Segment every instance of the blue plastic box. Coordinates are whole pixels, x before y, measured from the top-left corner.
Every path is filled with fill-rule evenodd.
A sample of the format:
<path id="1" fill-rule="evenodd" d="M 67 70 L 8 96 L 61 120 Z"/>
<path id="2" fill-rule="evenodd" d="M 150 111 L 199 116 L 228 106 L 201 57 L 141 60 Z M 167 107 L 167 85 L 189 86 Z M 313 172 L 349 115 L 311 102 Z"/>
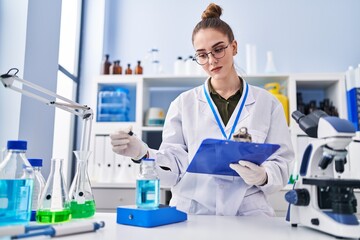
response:
<path id="1" fill-rule="evenodd" d="M 163 205 L 161 205 L 156 209 L 144 209 L 138 208 L 133 205 L 128 206 L 121 206 L 117 207 L 117 223 L 120 224 L 136 226 L 149 228 L 158 226 L 180 222 L 187 220 L 187 214 L 181 211 L 178 211 L 175 207 Z"/>

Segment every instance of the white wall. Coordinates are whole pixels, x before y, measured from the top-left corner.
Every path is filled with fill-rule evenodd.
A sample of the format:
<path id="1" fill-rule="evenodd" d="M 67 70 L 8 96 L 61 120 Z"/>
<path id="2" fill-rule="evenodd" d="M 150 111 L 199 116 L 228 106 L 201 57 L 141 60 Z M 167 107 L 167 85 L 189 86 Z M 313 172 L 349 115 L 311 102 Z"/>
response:
<path id="1" fill-rule="evenodd" d="M 27 5 L 27 1 L 1 0 L 0 5 L 0 75 L 6 73 L 11 68 L 15 67 L 19 69 L 18 77 L 23 77 L 25 44 L 26 40 L 26 33 Z M 21 95 L 13 91 L 4 88 L 1 83 L 0 90 L 0 149 L 6 146 L 7 140 L 18 139 L 20 115 L 20 111 Z"/>
<path id="2" fill-rule="evenodd" d="M 357 65 L 360 61 L 360 13 L 359 15 L 360 1 L 356 0 L 250 0 L 207 0 L 203 1 L 183 0 L 108 0 L 109 4 L 106 15 L 108 24 L 104 44 L 104 53 L 109 53 L 112 60 L 121 59 L 123 68 L 127 63 L 135 64 L 138 59 L 142 59 L 148 50 L 154 46 L 158 47 L 160 51 L 160 59 L 167 73 L 173 73 L 173 63 L 178 55 L 185 57 L 194 53 L 191 41 L 192 30 L 200 19 L 201 14 L 210 2 L 215 2 L 223 8 L 223 19 L 231 26 L 239 45 L 239 51 L 235 61 L 240 67 L 245 68 L 245 43 L 253 43 L 257 45 L 258 72 L 263 73 L 265 69 L 266 50 L 273 50 L 274 60 L 278 71 L 282 73 L 311 72 L 334 72 L 345 71 L 349 65 Z M 146 67 L 145 72 L 150 69 Z"/>
<path id="3" fill-rule="evenodd" d="M 43 87 L 53 92 L 56 92 L 60 25 L 61 0 L 43 1 L 42 0 L 20 1 L 5 0 L 0 2 L 1 15 L 0 56 L 0 68 L 1 72 L 7 71 L 8 68 L 13 67 L 19 68 L 20 72 L 19 76 L 33 83 Z M 0 127 L 7 129 L 5 133 L 1 131 L 1 143 L 3 146 L 7 139 L 23 139 L 28 141 L 28 149 L 27 154 L 28 158 L 44 158 L 44 164 L 43 172 L 46 178 L 49 171 L 52 154 L 52 149 L 54 118 L 54 109 L 28 97 L 22 95 L 20 106 L 18 96 L 9 100 L 5 96 L 3 87 L 1 87 L 1 98 L 5 98 L 5 102 L 7 106 L 0 105 L 1 120 L 8 115 L 9 109 L 15 109 L 14 113 L 5 122 L 1 122 Z M 11 90 L 4 89 L 10 92 Z"/>

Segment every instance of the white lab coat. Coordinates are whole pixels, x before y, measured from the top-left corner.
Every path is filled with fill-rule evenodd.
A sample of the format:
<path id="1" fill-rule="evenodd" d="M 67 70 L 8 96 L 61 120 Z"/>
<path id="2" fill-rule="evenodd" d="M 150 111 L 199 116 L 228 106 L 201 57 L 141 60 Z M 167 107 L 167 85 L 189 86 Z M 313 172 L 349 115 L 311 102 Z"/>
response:
<path id="1" fill-rule="evenodd" d="M 274 211 L 267 201 L 266 195 L 280 190 L 287 184 L 289 176 L 289 164 L 294 158 L 290 135 L 281 103 L 272 95 L 264 89 L 246 84 L 249 88 L 247 98 L 236 127 L 235 132 L 242 127 L 247 127 L 253 142 L 278 144 L 281 146 L 268 160 L 263 163 L 268 176 L 268 181 L 266 185 L 260 187 L 247 185 L 241 177 L 200 174 L 186 172 L 187 167 L 204 139 L 209 138 L 225 139 L 222 134 L 204 94 L 203 86 L 196 87 L 179 95 L 170 105 L 166 118 L 163 131 L 163 142 L 158 150 L 150 150 L 150 157 L 155 159 L 158 166 L 166 166 L 172 170 L 168 171 L 158 168 L 161 185 L 171 186 L 172 194 L 170 205 L 175 205 L 178 209 L 191 214 L 234 215 L 247 215 L 262 214 L 274 216 Z M 227 125 L 223 127 L 227 135 L 229 135 L 244 95 L 243 94 Z M 208 93 L 208 79 L 205 84 Z"/>

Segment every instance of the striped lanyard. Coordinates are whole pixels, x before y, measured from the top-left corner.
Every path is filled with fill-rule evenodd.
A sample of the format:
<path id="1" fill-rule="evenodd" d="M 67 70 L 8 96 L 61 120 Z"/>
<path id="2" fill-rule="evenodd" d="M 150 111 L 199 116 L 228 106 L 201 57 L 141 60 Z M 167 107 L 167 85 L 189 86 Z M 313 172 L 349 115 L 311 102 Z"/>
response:
<path id="1" fill-rule="evenodd" d="M 245 83 L 245 93 L 242 99 L 240 99 L 241 103 L 240 107 L 236 116 L 236 118 L 231 130 L 230 135 L 227 137 L 226 133 L 223 127 L 219 117 L 211 100 L 209 94 L 206 89 L 205 84 L 203 86 L 205 95 L 208 103 L 211 109 L 219 127 L 222 133 L 222 135 L 226 138 L 224 139 L 230 140 L 230 139 L 234 132 L 236 127 L 242 111 L 248 94 L 248 85 L 249 84 Z"/>

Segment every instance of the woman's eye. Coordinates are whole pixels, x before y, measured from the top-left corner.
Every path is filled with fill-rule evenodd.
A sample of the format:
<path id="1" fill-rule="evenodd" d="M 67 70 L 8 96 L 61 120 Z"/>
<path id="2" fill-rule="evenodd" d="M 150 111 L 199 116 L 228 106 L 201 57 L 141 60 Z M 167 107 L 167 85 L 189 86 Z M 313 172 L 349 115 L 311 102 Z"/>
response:
<path id="1" fill-rule="evenodd" d="M 222 47 L 221 48 L 217 48 L 213 50 L 215 51 L 213 52 L 218 53 L 223 52 L 221 51 L 225 48 Z"/>
<path id="2" fill-rule="evenodd" d="M 207 58 L 207 55 L 205 54 L 198 54 L 197 57 L 201 59 L 203 59 Z"/>

